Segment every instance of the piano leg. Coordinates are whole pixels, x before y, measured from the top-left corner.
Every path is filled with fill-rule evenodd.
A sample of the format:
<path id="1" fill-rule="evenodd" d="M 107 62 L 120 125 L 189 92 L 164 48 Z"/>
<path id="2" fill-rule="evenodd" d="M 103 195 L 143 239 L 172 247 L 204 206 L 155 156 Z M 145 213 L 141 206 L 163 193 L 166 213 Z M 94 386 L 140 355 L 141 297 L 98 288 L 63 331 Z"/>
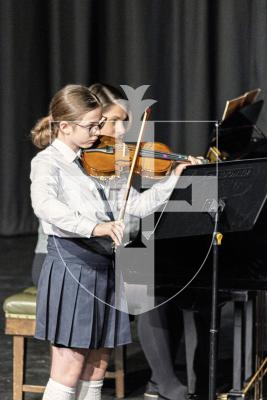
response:
<path id="1" fill-rule="evenodd" d="M 235 292 L 234 290 L 232 293 L 234 304 L 234 327 L 233 350 L 233 387 L 229 393 L 227 399 L 230 400 L 240 400 L 246 398 L 250 394 L 248 389 L 252 387 L 253 374 L 254 344 L 253 320 L 254 312 L 255 292 L 245 291 Z M 256 380 L 255 391 L 255 399 L 259 399 L 262 398 L 260 391 L 257 387 L 257 382 Z M 264 315 L 261 315 L 260 321 L 264 320 Z"/>
<path id="2" fill-rule="evenodd" d="M 245 307 L 245 372 L 244 377 L 245 381 L 249 381 L 247 380 L 252 376 L 253 372 L 253 361 L 254 357 L 253 346 L 253 300 L 251 297 L 246 304 Z"/>
<path id="3" fill-rule="evenodd" d="M 234 364 L 233 373 L 233 390 L 239 392 L 242 388 L 242 352 L 243 348 L 242 343 L 243 345 L 242 330 L 243 320 L 242 316 L 243 312 L 243 302 L 234 302 L 234 329 L 233 352 L 233 366 Z"/>

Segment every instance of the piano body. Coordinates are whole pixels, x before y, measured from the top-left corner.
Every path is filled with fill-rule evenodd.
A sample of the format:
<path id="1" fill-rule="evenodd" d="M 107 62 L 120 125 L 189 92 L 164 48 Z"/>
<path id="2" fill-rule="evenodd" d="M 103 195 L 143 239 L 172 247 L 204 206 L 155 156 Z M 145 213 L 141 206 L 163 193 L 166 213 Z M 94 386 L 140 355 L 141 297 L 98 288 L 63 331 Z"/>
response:
<path id="1" fill-rule="evenodd" d="M 247 231 L 232 233 L 226 233 L 223 238 L 223 243 L 219 251 L 219 283 L 220 293 L 219 302 L 223 303 L 231 298 L 231 293 L 252 293 L 252 300 L 248 316 L 249 322 L 242 320 L 244 309 L 244 302 L 236 302 L 236 316 L 234 332 L 234 340 L 235 344 L 232 389 L 225 398 L 231 399 L 244 398 L 251 387 L 255 383 L 255 399 L 260 398 L 262 393 L 262 371 L 259 375 L 259 381 L 252 373 L 261 366 L 263 349 L 263 337 L 265 310 L 264 306 L 265 298 L 263 291 L 267 290 L 267 205 L 261 212 L 260 217 L 252 231 Z M 211 236 L 196 236 L 176 239 L 169 239 L 156 240 L 155 292 L 155 296 L 170 298 L 188 283 L 197 272 L 197 275 L 186 290 L 179 294 L 179 301 L 182 307 L 197 310 L 210 310 L 211 300 L 212 251 L 209 255 L 200 272 L 198 271 L 203 262 L 211 244 Z M 262 158 L 267 157 L 267 137 L 255 126 L 264 101 L 259 101 L 238 110 L 219 124 L 219 146 L 215 150 L 222 161 Z M 243 348 L 242 339 L 244 333 L 240 328 L 241 323 L 249 324 L 251 334 L 253 329 L 252 324 L 257 325 L 256 337 L 248 337 L 245 346 L 245 365 L 242 361 L 243 357 L 242 352 Z M 214 131 L 210 141 L 209 147 L 214 149 L 216 142 Z M 248 386 L 243 382 L 248 380 L 252 378 Z M 203 348 L 207 348 L 207 343 L 203 344 Z M 253 351 L 255 359 L 251 359 Z M 245 309 L 249 308 L 246 303 Z M 252 342 L 256 339 L 256 344 Z"/>

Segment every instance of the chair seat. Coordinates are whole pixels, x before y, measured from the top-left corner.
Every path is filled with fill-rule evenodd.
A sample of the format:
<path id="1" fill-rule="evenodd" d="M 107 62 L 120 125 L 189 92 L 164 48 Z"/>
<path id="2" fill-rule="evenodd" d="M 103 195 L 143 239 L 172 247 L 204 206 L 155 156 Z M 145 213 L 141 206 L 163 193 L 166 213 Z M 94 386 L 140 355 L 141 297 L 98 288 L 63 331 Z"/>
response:
<path id="1" fill-rule="evenodd" d="M 45 389 L 45 386 L 33 385 L 26 385 L 24 382 L 24 364 L 25 342 L 27 337 L 33 337 L 35 332 L 35 325 L 36 303 L 37 291 L 36 287 L 32 286 L 25 289 L 21 292 L 11 296 L 5 299 L 3 306 L 5 314 L 5 334 L 12 335 L 13 337 L 13 400 L 22 400 L 24 392 L 35 393 L 43 393 Z M 113 372 L 107 371 L 105 377 L 115 379 L 116 387 L 116 397 L 120 399 L 124 397 L 124 368 L 125 346 L 122 346 L 115 349 L 115 371 Z"/>
<path id="2" fill-rule="evenodd" d="M 36 287 L 27 287 L 24 291 L 11 296 L 5 299 L 3 306 L 6 318 L 16 318 L 31 319 L 35 319 L 36 311 Z"/>

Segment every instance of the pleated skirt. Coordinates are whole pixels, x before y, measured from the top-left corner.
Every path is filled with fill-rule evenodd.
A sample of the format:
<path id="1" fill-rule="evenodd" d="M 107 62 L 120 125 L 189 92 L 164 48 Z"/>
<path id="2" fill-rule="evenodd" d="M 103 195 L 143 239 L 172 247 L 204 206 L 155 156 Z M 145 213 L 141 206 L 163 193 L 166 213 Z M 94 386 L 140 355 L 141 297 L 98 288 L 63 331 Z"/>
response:
<path id="1" fill-rule="evenodd" d="M 48 240 L 48 252 L 43 264 L 38 284 L 35 338 L 49 341 L 54 345 L 59 345 L 72 348 L 97 349 L 103 347 L 112 348 L 132 342 L 130 328 L 129 315 L 115 308 L 115 276 L 113 258 L 95 253 L 77 239 L 62 238 L 50 236 Z M 118 308 L 125 310 L 125 303 Z M 119 301 L 126 301 L 122 295 Z"/>

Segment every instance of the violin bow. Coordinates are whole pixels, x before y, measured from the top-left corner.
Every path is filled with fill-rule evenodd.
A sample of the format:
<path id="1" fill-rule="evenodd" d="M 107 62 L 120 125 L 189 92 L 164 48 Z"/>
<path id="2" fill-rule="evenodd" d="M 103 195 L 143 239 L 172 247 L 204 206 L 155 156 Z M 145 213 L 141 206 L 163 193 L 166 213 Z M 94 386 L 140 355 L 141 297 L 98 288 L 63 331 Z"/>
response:
<path id="1" fill-rule="evenodd" d="M 132 184 L 134 171 L 137 163 L 143 135 L 146 121 L 150 118 L 151 112 L 151 108 L 147 108 L 144 113 L 144 114 L 139 134 L 131 166 L 129 174 L 123 199 L 123 204 L 120 210 L 118 220 L 123 220 L 124 218 L 130 191 Z"/>

